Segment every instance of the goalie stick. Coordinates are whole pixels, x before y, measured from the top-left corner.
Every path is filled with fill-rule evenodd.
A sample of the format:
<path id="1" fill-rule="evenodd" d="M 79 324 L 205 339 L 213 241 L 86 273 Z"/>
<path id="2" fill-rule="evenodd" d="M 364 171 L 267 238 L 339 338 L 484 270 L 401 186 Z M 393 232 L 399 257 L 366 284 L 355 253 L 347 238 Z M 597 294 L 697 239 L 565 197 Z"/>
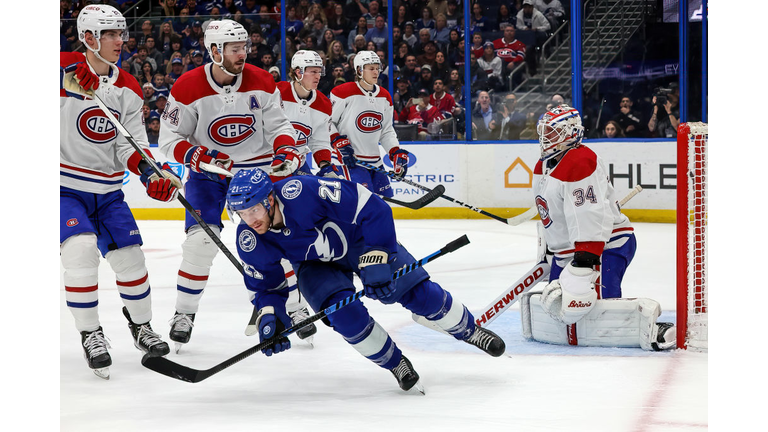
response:
<path id="1" fill-rule="evenodd" d="M 545 260 L 536 265 L 524 274 L 500 295 L 478 313 L 474 313 L 476 325 L 486 327 L 502 313 L 515 303 L 521 296 L 529 291 L 549 274 L 550 266 Z M 441 332 L 446 333 L 431 321 L 427 320 L 425 317 L 413 314 L 412 319 L 416 322 L 429 328 Z M 643 190 L 641 185 L 637 185 L 623 198 L 618 203 L 620 207 L 624 205 L 637 194 Z"/>
<path id="2" fill-rule="evenodd" d="M 364 296 L 364 290 L 361 290 L 314 315 L 282 331 L 278 336 L 262 342 L 226 360 L 211 368 L 204 370 L 198 370 L 176 363 L 164 357 L 150 357 L 146 354 L 142 359 L 142 365 L 149 369 L 169 377 L 179 380 L 194 383 L 199 382 L 274 344 L 278 338 L 286 337 L 307 325 L 324 318 L 341 308 Z M 469 238 L 465 235 L 449 243 L 439 250 L 415 262 L 401 268 L 392 275 L 393 281 L 440 257 L 469 244 Z"/>
<path id="3" fill-rule="evenodd" d="M 519 224 L 529 219 L 535 215 L 535 208 L 532 214 L 530 209 L 524 213 L 515 217 L 509 218 L 504 218 L 473 206 L 443 194 L 440 197 L 470 209 L 476 212 L 499 221 L 506 224 L 514 226 Z M 394 180 L 402 182 L 418 188 L 425 191 L 432 191 L 432 189 L 404 178 L 397 178 L 394 173 L 359 160 L 356 163 L 370 170 L 383 173 Z M 521 217 L 524 215 L 529 215 L 526 217 Z"/>
<path id="4" fill-rule="evenodd" d="M 154 160 L 147 155 L 127 129 L 123 126 L 104 103 L 97 94 L 91 91 L 85 94 L 93 99 L 104 113 L 142 158 L 146 162 L 147 162 L 156 174 L 162 178 L 165 176 Z M 186 210 L 195 220 L 214 242 L 217 246 L 237 269 L 243 275 L 244 270 L 238 259 L 234 256 L 211 229 L 206 222 L 205 223 L 179 190 L 177 198 Z M 216 165 L 210 165 L 206 170 L 213 170 Z"/>

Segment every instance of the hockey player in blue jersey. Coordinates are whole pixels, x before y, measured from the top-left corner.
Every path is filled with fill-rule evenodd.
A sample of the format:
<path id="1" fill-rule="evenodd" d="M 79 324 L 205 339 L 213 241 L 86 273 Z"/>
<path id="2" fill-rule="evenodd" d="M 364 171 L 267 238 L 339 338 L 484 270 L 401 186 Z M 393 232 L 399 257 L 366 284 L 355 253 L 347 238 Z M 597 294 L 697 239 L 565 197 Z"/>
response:
<path id="1" fill-rule="evenodd" d="M 251 301 L 259 311 L 256 323 L 262 341 L 273 337 L 292 324 L 284 308 L 288 290 L 280 260 L 285 257 L 293 265 L 301 292 L 314 310 L 319 311 L 353 294 L 355 290 L 353 279 L 354 273 L 360 277 L 367 297 L 388 304 L 398 303 L 412 312 L 426 318 L 457 339 L 467 342 L 496 357 L 504 353 L 505 345 L 502 339 L 491 331 L 476 326 L 472 313 L 439 285 L 431 280 L 427 272 L 420 268 L 392 282 L 391 277 L 396 270 L 416 261 L 397 240 L 391 209 L 383 200 L 361 185 L 345 180 L 309 176 L 291 177 L 272 184 L 268 175 L 259 169 L 239 171 L 232 180 L 227 195 L 227 206 L 241 218 L 237 234 L 237 249 L 244 264 L 246 288 L 251 292 Z M 415 386 L 422 391 L 419 376 L 388 334 L 369 314 L 362 302 L 356 301 L 327 317 L 325 321 L 363 356 L 393 373 L 402 389 L 407 391 Z M 283 337 L 263 352 L 268 356 L 290 348 L 289 339 Z"/>

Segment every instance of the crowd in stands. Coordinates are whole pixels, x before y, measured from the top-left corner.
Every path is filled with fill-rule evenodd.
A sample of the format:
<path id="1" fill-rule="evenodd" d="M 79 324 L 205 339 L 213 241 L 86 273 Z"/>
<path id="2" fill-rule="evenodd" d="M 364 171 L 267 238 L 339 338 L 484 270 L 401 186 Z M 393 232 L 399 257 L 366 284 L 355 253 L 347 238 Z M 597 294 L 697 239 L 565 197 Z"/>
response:
<path id="1" fill-rule="evenodd" d="M 397 0 L 383 3 L 379 0 L 288 0 L 286 8 L 285 41 L 287 64 L 298 49 L 314 50 L 324 59 L 327 69 L 318 89 L 327 95 L 336 85 L 354 80 L 353 59 L 360 50 L 374 50 L 382 60 L 381 86 L 390 91 L 395 109 L 395 125 L 415 131 L 412 139 L 463 139 L 466 129 L 464 107 L 471 107 L 473 139 L 536 139 L 535 121 L 545 107 L 525 113 L 517 112 L 514 90 L 525 78 L 536 74 L 537 48 L 566 20 L 568 3 L 557 0 L 471 0 L 470 37 L 465 39 L 464 0 Z M 226 18 L 236 20 L 249 30 L 252 47 L 246 61 L 271 73 L 276 81 L 282 80 L 280 68 L 281 42 L 279 1 L 270 0 L 152 0 L 153 11 L 148 16 L 129 23 L 130 31 L 119 66 L 138 78 L 145 95 L 145 119 L 151 139 L 156 135 L 160 117 L 173 84 L 184 73 L 212 61 L 203 43 L 203 33 L 208 21 Z M 125 11 L 136 4 L 137 0 L 61 0 L 61 51 L 83 51 L 76 33 L 76 19 L 79 10 L 87 4 L 106 3 Z M 647 132 L 644 137 L 666 132 L 671 120 L 660 113 L 649 132 L 648 118 L 637 117 L 642 124 L 637 125 L 630 113 L 617 113 L 611 134 L 633 136 Z M 469 82 L 465 82 L 465 43 L 470 43 Z M 393 29 L 387 27 L 387 3 L 393 4 Z M 465 88 L 468 84 L 471 98 L 465 105 Z M 388 53 L 390 36 L 394 53 Z M 391 74 L 395 88 L 388 89 Z"/>

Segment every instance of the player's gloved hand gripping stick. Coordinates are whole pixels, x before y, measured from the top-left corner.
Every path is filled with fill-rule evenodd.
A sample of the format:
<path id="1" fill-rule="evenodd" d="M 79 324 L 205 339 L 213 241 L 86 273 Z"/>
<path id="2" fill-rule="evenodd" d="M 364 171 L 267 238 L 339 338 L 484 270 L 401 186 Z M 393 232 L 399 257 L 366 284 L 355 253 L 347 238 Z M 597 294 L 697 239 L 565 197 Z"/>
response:
<path id="1" fill-rule="evenodd" d="M 155 357 L 143 356 L 142 363 L 145 367 L 159 373 L 179 380 L 194 383 L 199 382 L 268 347 L 280 339 L 288 336 L 309 324 L 322 319 L 365 295 L 365 290 L 361 290 L 316 314 L 284 330 L 275 337 L 264 341 L 209 369 L 203 370 L 194 369 L 174 362 L 164 357 Z M 427 263 L 469 244 L 469 239 L 465 235 L 447 244 L 439 250 L 415 262 L 400 269 L 391 276 L 393 281 L 421 267 Z"/>

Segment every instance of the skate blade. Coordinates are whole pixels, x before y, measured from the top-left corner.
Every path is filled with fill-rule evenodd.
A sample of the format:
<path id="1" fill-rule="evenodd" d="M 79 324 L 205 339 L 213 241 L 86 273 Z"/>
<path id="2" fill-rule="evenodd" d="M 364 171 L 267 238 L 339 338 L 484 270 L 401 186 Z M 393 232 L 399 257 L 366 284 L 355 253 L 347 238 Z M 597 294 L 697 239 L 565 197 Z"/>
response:
<path id="1" fill-rule="evenodd" d="M 313 340 L 314 336 L 310 336 L 305 339 L 302 339 L 302 341 L 309 345 L 309 347 L 313 349 L 314 347 Z"/>
<path id="2" fill-rule="evenodd" d="M 425 389 L 420 380 L 418 380 L 411 389 L 409 389 L 406 393 L 417 395 L 425 395 Z"/>
<path id="3" fill-rule="evenodd" d="M 108 367 L 104 367 L 106 368 L 93 369 L 93 373 L 100 378 L 107 380 L 111 379 L 110 378 L 110 372 Z"/>
<path id="4" fill-rule="evenodd" d="M 184 344 L 176 342 L 175 345 L 175 353 L 178 354 L 179 354 L 180 351 Z"/>

